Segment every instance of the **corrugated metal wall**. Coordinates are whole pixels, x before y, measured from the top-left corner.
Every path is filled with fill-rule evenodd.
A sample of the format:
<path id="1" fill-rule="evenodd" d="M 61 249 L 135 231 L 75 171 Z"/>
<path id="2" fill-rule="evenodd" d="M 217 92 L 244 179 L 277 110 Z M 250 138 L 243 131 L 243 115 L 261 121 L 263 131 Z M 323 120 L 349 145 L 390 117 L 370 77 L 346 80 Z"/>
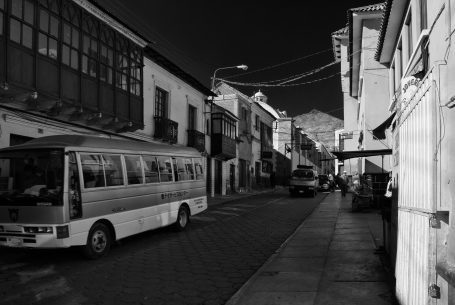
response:
<path id="1" fill-rule="evenodd" d="M 432 242 L 429 221 L 432 214 L 435 210 L 434 188 L 436 179 L 433 155 L 435 147 L 436 129 L 435 109 L 436 105 L 434 97 L 433 72 L 429 72 L 421 82 L 417 91 L 409 102 L 404 104 L 399 119 L 399 173 L 398 230 L 396 270 L 396 291 L 399 302 L 404 305 L 429 304 L 428 290 L 430 279 L 429 265 L 433 260 L 431 252 Z"/>

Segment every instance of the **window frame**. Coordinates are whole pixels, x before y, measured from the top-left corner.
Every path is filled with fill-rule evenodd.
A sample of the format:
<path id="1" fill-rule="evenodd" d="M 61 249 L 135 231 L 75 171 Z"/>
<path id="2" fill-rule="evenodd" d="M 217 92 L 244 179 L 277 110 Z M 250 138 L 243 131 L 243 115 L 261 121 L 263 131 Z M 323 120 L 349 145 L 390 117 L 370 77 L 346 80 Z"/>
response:
<path id="1" fill-rule="evenodd" d="M 154 104 L 155 102 L 154 109 L 154 113 L 155 117 L 166 118 L 168 118 L 169 92 L 165 90 L 158 86 L 155 86 L 155 93 Z M 165 98 L 160 98 L 163 97 Z"/>

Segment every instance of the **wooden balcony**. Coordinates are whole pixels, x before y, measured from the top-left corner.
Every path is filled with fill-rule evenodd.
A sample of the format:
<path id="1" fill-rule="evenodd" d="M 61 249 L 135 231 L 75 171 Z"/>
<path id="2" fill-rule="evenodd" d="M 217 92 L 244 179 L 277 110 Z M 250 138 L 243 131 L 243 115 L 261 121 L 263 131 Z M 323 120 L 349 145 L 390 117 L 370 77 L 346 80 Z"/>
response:
<path id="1" fill-rule="evenodd" d="M 218 158 L 225 160 L 227 160 L 232 159 L 236 157 L 236 140 L 227 136 L 220 134 L 213 134 L 211 137 L 211 148 L 212 156 Z"/>
<path id="2" fill-rule="evenodd" d="M 178 123 L 169 119 L 162 117 L 154 117 L 155 121 L 155 130 L 154 137 L 170 143 L 170 144 L 174 144 L 177 143 L 178 135 Z"/>
<path id="3" fill-rule="evenodd" d="M 188 141 L 187 146 L 196 148 L 198 151 L 203 152 L 205 151 L 205 134 L 199 131 L 195 130 L 187 130 L 188 134 Z"/>

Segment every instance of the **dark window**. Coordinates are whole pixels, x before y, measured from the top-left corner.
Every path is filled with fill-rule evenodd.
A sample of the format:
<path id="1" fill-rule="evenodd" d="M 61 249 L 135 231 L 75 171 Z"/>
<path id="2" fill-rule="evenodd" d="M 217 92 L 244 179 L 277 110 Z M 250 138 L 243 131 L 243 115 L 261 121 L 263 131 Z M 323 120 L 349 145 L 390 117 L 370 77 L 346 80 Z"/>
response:
<path id="1" fill-rule="evenodd" d="M 128 91 L 128 72 L 129 68 L 128 55 L 128 42 L 126 38 L 121 37 L 117 36 L 116 47 L 116 82 L 115 80 L 116 87 L 125 91 Z"/>
<path id="2" fill-rule="evenodd" d="M 5 6 L 5 0 L 0 0 L 0 35 L 2 35 L 4 34 L 3 29 L 4 14 Z"/>
<path id="3" fill-rule="evenodd" d="M 85 14 L 82 23 L 83 34 L 82 39 L 82 72 L 93 77 L 97 77 L 98 73 L 97 67 L 99 54 L 98 47 L 98 39 L 99 25 L 98 21 L 94 18 Z"/>
<path id="4" fill-rule="evenodd" d="M 197 108 L 191 105 L 189 105 L 189 119 L 188 130 L 196 130 L 197 111 Z"/>
<path id="5" fill-rule="evenodd" d="M 58 16 L 59 12 L 58 3 L 56 0 L 40 1 L 39 13 L 39 17 L 38 48 L 39 53 L 53 59 L 57 60 L 58 56 L 58 50 L 59 30 L 60 21 Z"/>
<path id="6" fill-rule="evenodd" d="M 420 0 L 420 7 L 421 25 L 421 30 L 422 30 L 426 29 L 428 25 L 427 22 L 427 0 Z"/>
<path id="7" fill-rule="evenodd" d="M 410 12 L 408 18 L 406 22 L 406 26 L 408 33 L 408 38 L 407 36 L 408 41 L 406 42 L 408 42 L 407 47 L 408 45 L 408 60 L 410 60 L 413 50 L 413 39 L 412 20 L 412 15 Z"/>
<path id="8" fill-rule="evenodd" d="M 155 94 L 155 116 L 165 118 L 167 118 L 167 110 L 168 96 L 168 92 L 167 92 L 162 89 L 158 87 L 156 87 Z"/>
<path id="9" fill-rule="evenodd" d="M 260 125 L 260 119 L 259 115 L 256 115 L 255 118 L 255 130 L 258 131 L 259 131 Z"/>
<path id="10" fill-rule="evenodd" d="M 65 1 L 62 11 L 63 19 L 64 19 L 62 33 L 63 33 L 62 46 L 62 54 L 61 59 L 62 63 L 74 69 L 79 70 L 80 43 L 80 15 L 71 2 Z"/>
<path id="11" fill-rule="evenodd" d="M 114 32 L 110 29 L 105 26 L 102 27 L 101 37 L 100 60 L 100 79 L 105 82 L 109 84 L 113 84 L 114 57 Z"/>
<path id="12" fill-rule="evenodd" d="M 33 45 L 33 36 L 34 14 L 34 3 L 29 0 L 12 0 L 11 3 L 10 31 L 10 40 L 22 45 L 25 47 L 32 49 Z"/>
<path id="13" fill-rule="evenodd" d="M 142 61 L 141 50 L 137 47 L 130 44 L 130 92 L 137 96 L 142 96 Z"/>

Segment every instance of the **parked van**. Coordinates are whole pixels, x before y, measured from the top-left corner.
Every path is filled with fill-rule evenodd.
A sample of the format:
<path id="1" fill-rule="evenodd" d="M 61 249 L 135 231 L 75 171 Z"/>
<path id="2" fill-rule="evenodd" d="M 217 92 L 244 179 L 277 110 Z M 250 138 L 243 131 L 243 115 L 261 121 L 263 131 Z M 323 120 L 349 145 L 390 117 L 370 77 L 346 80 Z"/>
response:
<path id="1" fill-rule="evenodd" d="M 299 194 L 309 194 L 313 197 L 315 197 L 317 193 L 319 186 L 319 179 L 317 171 L 309 168 L 299 168 L 294 170 L 291 176 L 289 186 L 289 190 L 291 197 Z"/>

